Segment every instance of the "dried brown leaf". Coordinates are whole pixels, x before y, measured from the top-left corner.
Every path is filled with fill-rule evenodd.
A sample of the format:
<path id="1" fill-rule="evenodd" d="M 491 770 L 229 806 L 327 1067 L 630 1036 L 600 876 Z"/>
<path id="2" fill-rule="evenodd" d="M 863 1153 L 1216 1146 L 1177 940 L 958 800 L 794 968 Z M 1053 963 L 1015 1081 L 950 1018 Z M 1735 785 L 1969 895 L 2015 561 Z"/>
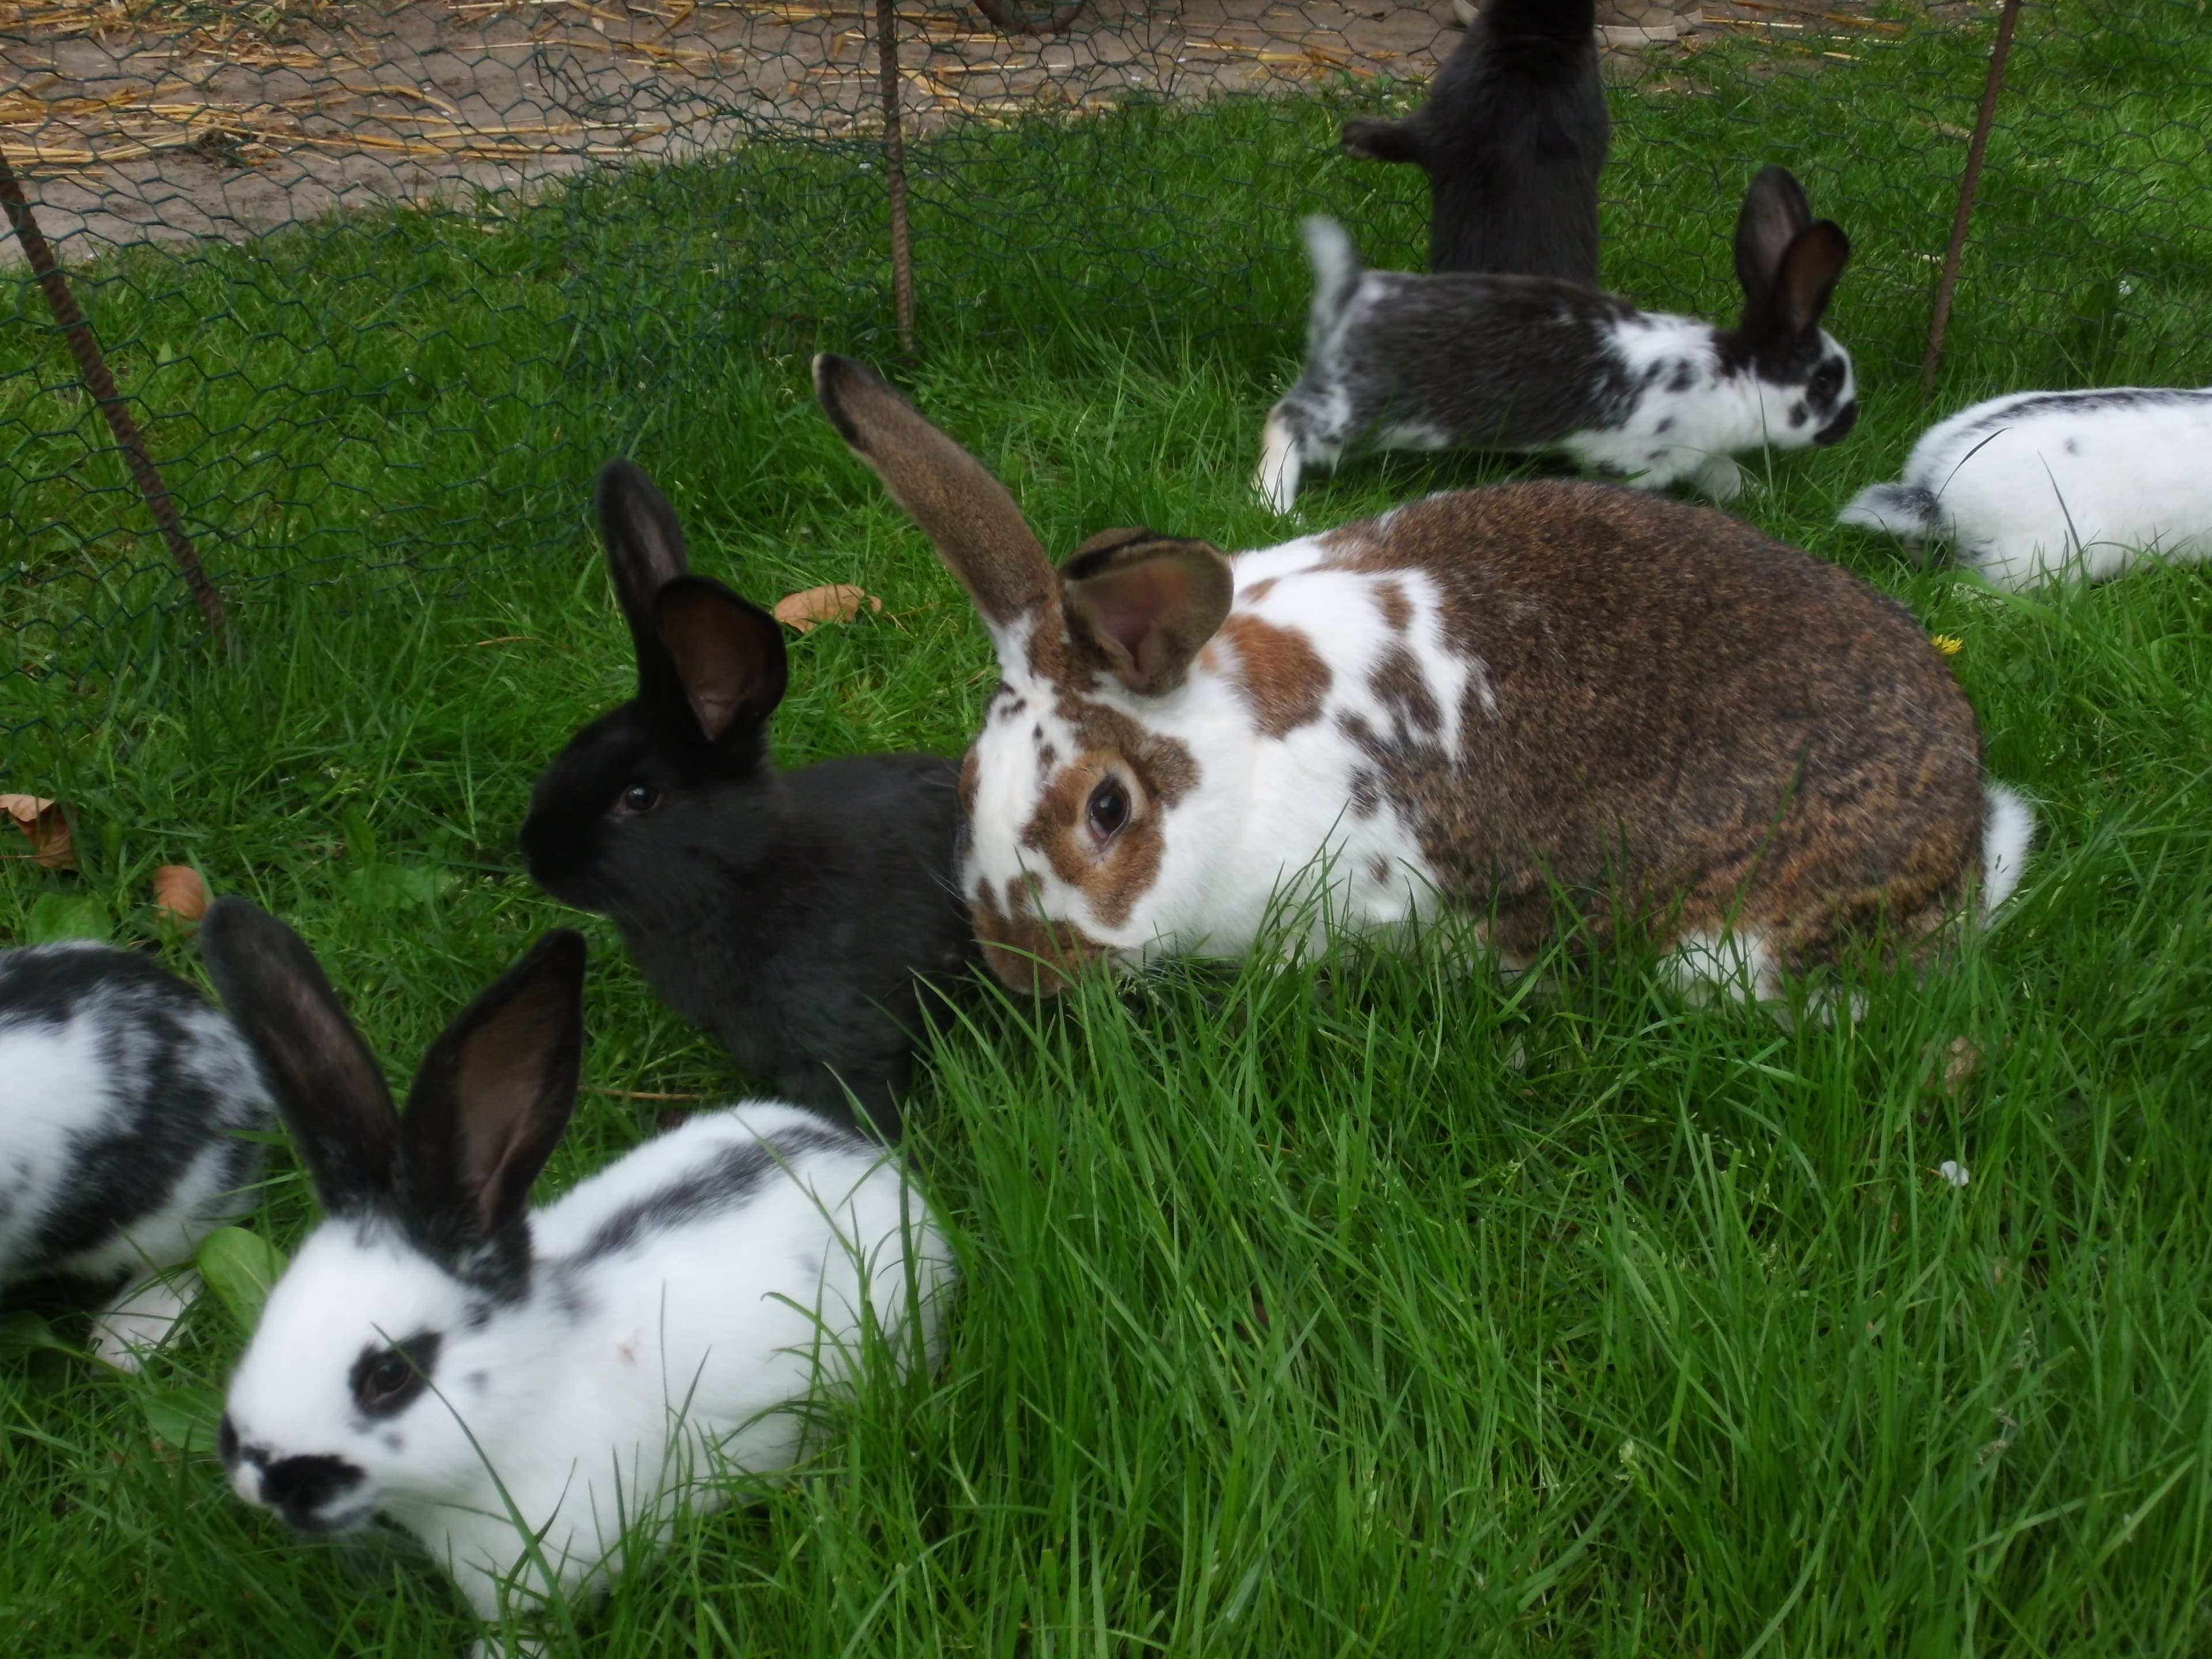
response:
<path id="1" fill-rule="evenodd" d="M 852 621 L 864 602 L 875 612 L 882 611 L 882 600 L 852 584 L 833 584 L 805 590 L 787 596 L 775 605 L 773 613 L 776 619 L 802 634 L 823 623 L 842 623 Z"/>
<path id="2" fill-rule="evenodd" d="M 154 874 L 154 902 L 156 909 L 182 922 L 195 922 L 203 917 L 210 903 L 204 883 L 197 869 L 185 866 L 158 866 Z"/>
<path id="3" fill-rule="evenodd" d="M 44 867 L 57 870 L 75 870 L 80 867 L 74 849 L 67 806 L 51 799 L 18 793 L 0 793 L 0 811 L 9 816 L 29 839 L 34 850 L 29 856 Z"/>

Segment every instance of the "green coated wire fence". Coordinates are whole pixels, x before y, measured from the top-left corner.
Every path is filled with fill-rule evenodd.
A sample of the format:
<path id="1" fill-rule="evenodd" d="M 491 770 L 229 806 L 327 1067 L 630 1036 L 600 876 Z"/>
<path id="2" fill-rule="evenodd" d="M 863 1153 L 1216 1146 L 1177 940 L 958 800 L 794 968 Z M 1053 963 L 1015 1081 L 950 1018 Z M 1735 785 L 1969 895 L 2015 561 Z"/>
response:
<path id="1" fill-rule="evenodd" d="M 265 582 L 312 578 L 373 605 L 380 572 L 455 573 L 570 532 L 574 479 L 644 420 L 667 417 L 710 372 L 700 340 L 794 356 L 823 343 L 890 358 L 903 349 L 890 200 L 882 27 L 894 31 L 915 352 L 997 337 L 1194 341 L 1265 372 L 1297 349 L 1306 295 L 1295 221 L 1318 208 L 1344 217 L 1376 264 L 1417 264 L 1426 203 L 1417 175 L 1337 157 L 1334 128 L 1352 110 L 1407 105 L 1458 38 L 1448 0 L 1096 0 L 1055 15 L 939 0 L 0 0 L 0 149 L 58 258 L 191 548 L 236 609 Z M 1647 307 L 1717 310 L 1733 295 L 1723 239 L 1744 181 L 1761 161 L 1784 161 L 1860 246 L 1840 315 L 1865 377 L 1917 375 L 2000 15 L 1997 3 L 1631 0 L 1605 8 L 1616 132 L 1606 191 L 1606 280 Z M 2212 188 L 2201 112 L 2212 84 L 2206 0 L 2030 0 L 1995 118 L 1950 333 L 1953 350 L 2002 356 L 2025 384 L 2203 375 L 2199 332 Z M 206 632 L 155 507 L 16 238 L 0 246 L 0 760 L 32 771 L 124 695 L 160 696 L 161 664 L 206 648 Z M 2091 251 L 2055 283 L 2042 250 L 2056 234 Z"/>

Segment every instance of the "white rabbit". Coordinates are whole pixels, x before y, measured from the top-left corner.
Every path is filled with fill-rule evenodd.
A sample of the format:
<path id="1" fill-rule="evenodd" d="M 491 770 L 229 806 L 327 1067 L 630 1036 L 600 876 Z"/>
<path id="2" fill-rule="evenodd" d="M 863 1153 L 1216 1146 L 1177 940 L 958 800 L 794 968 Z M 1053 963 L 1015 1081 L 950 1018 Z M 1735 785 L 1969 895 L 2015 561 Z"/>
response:
<path id="1" fill-rule="evenodd" d="M 2000 902 L 2020 874 L 2033 820 L 2016 796 L 1984 781 L 1976 717 L 1941 656 L 1905 609 L 1857 577 L 1714 510 L 1596 483 L 1538 481 L 1437 495 L 1368 520 L 1231 558 L 1206 543 L 1127 529 L 1092 537 L 1055 570 L 1002 485 L 868 370 L 848 359 L 817 358 L 817 390 L 834 423 L 920 523 L 983 615 L 1003 675 L 961 774 L 969 831 L 961 877 L 988 962 L 1010 982 L 1054 988 L 1085 959 L 1248 952 L 1287 884 L 1325 883 L 1324 914 L 1355 932 L 1379 932 L 1426 917 L 1440 900 L 1470 914 L 1504 964 L 1526 964 L 1571 919 L 1601 943 L 1624 916 L 1677 949 L 1683 974 L 1777 993 L 1779 975 L 1826 963 L 1881 925 L 1907 945 L 1925 937 L 1978 885 L 1984 905 Z"/>
<path id="2" fill-rule="evenodd" d="M 0 1286 L 46 1276 L 88 1281 L 118 1291 L 94 1319 L 92 1351 L 122 1369 L 137 1369 L 140 1352 L 164 1340 L 198 1283 L 185 1267 L 206 1234 L 249 1208 L 264 1148 L 251 1134 L 273 1126 L 272 1105 L 244 1039 L 193 987 L 142 953 L 84 941 L 0 951 Z"/>
<path id="3" fill-rule="evenodd" d="M 696 1115 L 532 1213 L 527 1192 L 568 1122 L 578 1086 L 584 944 L 572 931 L 551 933 L 458 1017 L 426 1053 L 403 1117 L 305 944 L 242 900 L 223 899 L 203 924 L 204 949 L 227 1003 L 254 1044 L 327 1214 L 274 1290 L 229 1390 L 219 1446 L 238 1494 L 308 1533 L 337 1532 L 380 1512 L 422 1540 L 485 1620 L 497 1617 L 503 1586 L 532 1595 L 597 1589 L 618 1569 L 623 1530 L 641 1524 L 665 1538 L 676 1512 L 726 1502 L 726 1473 L 781 1470 L 802 1453 L 805 1423 L 795 1407 L 853 1373 L 868 1329 L 902 1349 L 915 1295 L 926 1352 L 950 1257 L 921 1201 L 881 1147 L 801 1108 L 762 1101 Z"/>
<path id="4" fill-rule="evenodd" d="M 1746 302 L 1740 324 L 1725 329 L 1687 316 L 1649 313 L 1597 288 L 1539 276 L 1408 273 L 1363 270 L 1349 237 L 1330 219 L 1308 219 L 1304 230 L 1317 280 L 1301 379 L 1268 414 L 1256 487 L 1278 513 L 1291 510 L 1305 465 L 1331 467 L 1358 447 L 1427 451 L 1461 447 L 1510 452 L 1560 451 L 1598 474 L 1655 489 L 1686 480 L 1718 501 L 1732 498 L 1742 482 L 1734 455 L 1766 447 L 1786 449 L 1838 442 L 1854 426 L 1858 407 L 1850 356 L 1819 324 L 1850 252 L 1845 234 L 1831 221 L 1814 221 L 1802 187 L 1784 167 L 1767 166 L 1749 186 L 1736 224 L 1735 262 Z"/>
<path id="5" fill-rule="evenodd" d="M 2190 561 L 2212 555 L 2212 389 L 2123 388 L 2014 393 L 1976 404 L 1929 428 L 1914 446 L 1900 483 L 1871 485 L 1838 515 L 1843 524 L 1893 532 L 1915 543 L 1941 538 L 1993 586 L 2014 590 L 2064 574 L 2104 580 L 2152 557 Z"/>

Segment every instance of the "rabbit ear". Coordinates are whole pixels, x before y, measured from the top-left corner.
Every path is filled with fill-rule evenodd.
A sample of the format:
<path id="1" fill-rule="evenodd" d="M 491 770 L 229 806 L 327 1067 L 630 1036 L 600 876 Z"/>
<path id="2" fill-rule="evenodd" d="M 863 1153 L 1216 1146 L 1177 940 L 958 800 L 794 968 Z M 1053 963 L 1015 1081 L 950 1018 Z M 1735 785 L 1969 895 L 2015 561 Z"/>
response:
<path id="1" fill-rule="evenodd" d="M 601 469 L 596 495 L 596 510 L 610 571 L 636 649 L 641 690 L 651 690 L 668 667 L 654 624 L 654 603 L 661 586 L 689 572 L 685 543 L 674 509 L 644 472 L 627 459 L 617 458 Z"/>
<path id="2" fill-rule="evenodd" d="M 755 739 L 784 695 L 787 682 L 787 659 L 781 627 L 773 616 L 708 578 L 680 577 L 661 589 L 654 610 L 658 637 L 666 651 L 701 732 L 709 744 L 723 747 Z"/>
<path id="3" fill-rule="evenodd" d="M 1787 168 L 1770 164 L 1757 175 L 1744 198 L 1736 229 L 1735 253 L 1738 277 L 1750 307 L 1756 311 L 1769 305 L 1785 252 L 1796 235 L 1813 223 L 1809 204 L 1801 186 Z"/>
<path id="4" fill-rule="evenodd" d="M 1042 609 L 1053 597 L 1054 574 L 1045 552 L 1003 485 L 869 368 L 852 360 L 824 353 L 813 361 L 818 399 L 842 436 L 883 478 L 893 496 L 919 525 L 994 632 Z"/>
<path id="5" fill-rule="evenodd" d="M 1795 334 L 1808 333 L 1817 326 L 1849 258 L 1851 246 L 1840 226 L 1823 220 L 1798 233 L 1782 258 L 1771 299 L 1778 325 Z"/>
<path id="6" fill-rule="evenodd" d="M 582 1033 L 581 994 L 586 949 L 580 934 L 563 928 L 549 933 L 462 1012 L 431 1045 L 416 1075 L 403 1126 L 401 1204 L 418 1238 L 449 1264 L 473 1264 L 483 1242 L 510 1231 L 522 1218 L 530 1188 L 562 1136 L 574 1108 L 578 1083 Z"/>
<path id="7" fill-rule="evenodd" d="M 381 1071 L 345 1015 L 313 953 L 295 932 L 242 899 L 226 896 L 211 905 L 199 931 L 202 954 L 225 1006 L 252 1048 L 326 1212 L 341 1213 L 389 1204 L 393 1190 L 399 1123 Z"/>
<path id="8" fill-rule="evenodd" d="M 1233 579 L 1228 562 L 1218 550 L 1203 542 L 1161 537 L 1144 530 L 1109 532 L 1089 539 L 1060 570 L 1063 610 L 1071 638 L 1133 692 L 1158 696 L 1181 686 L 1192 661 L 1220 627 L 1233 602 Z"/>

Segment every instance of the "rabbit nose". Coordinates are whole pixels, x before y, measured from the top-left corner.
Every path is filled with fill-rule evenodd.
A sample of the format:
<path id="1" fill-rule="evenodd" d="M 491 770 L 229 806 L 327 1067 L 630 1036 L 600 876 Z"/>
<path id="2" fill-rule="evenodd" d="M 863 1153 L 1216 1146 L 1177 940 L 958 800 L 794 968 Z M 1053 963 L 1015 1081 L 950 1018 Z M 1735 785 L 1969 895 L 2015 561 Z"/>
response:
<path id="1" fill-rule="evenodd" d="M 325 1455 L 298 1455 L 278 1459 L 260 1467 L 260 1500 L 298 1529 L 316 1531 L 322 1523 L 322 1511 L 337 1498 L 362 1480 L 362 1471 L 343 1460 Z"/>

